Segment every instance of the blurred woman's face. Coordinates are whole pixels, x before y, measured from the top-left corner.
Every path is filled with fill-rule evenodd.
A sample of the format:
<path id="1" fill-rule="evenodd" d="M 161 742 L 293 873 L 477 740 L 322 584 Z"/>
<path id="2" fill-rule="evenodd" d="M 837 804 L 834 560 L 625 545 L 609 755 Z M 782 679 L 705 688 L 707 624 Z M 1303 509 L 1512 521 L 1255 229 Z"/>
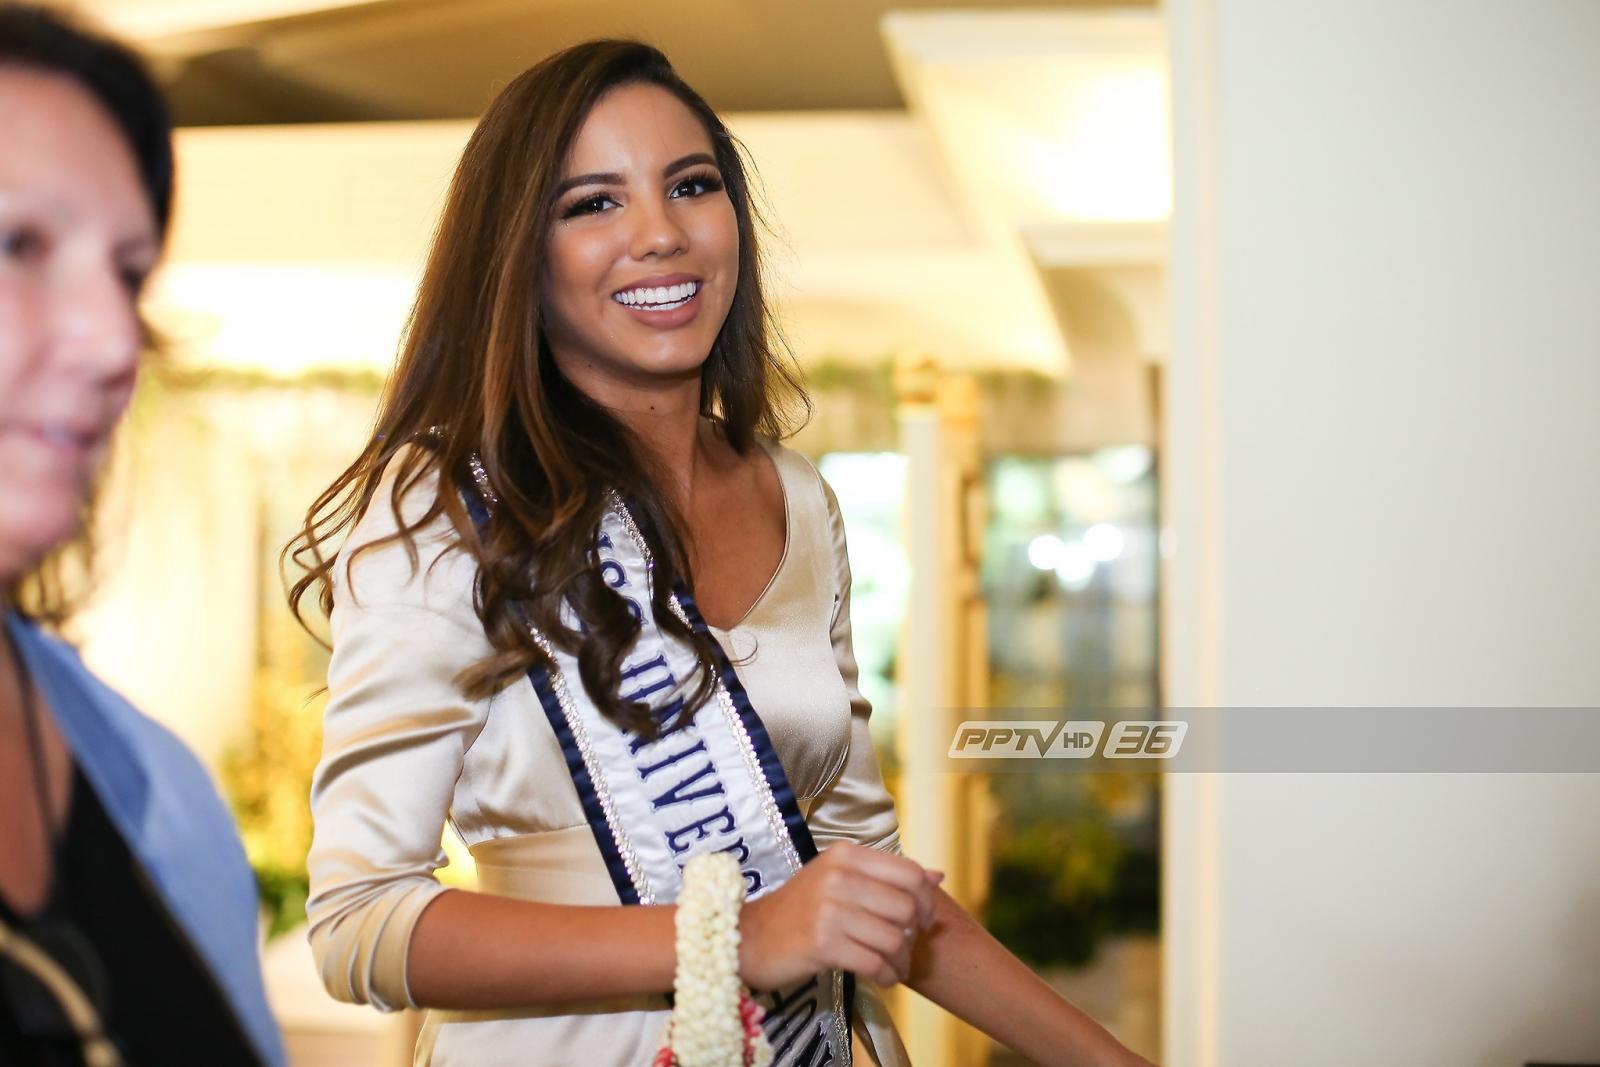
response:
<path id="1" fill-rule="evenodd" d="M 112 432 L 132 396 L 141 345 L 135 298 L 160 253 L 157 226 L 131 150 L 112 120 L 86 91 L 64 76 L 0 64 L 0 126 L 5 132 L 0 158 L 0 580 L 16 579 L 75 532 Z"/>
<path id="2" fill-rule="evenodd" d="M 628 85 L 606 94 L 585 119 L 567 161 L 550 234 L 542 303 L 546 335 L 556 361 L 568 378 L 602 403 L 627 407 L 629 391 L 696 380 L 732 304 L 738 275 L 739 239 L 736 212 L 724 186 L 709 134 L 694 113 L 669 92 L 655 85 Z"/>

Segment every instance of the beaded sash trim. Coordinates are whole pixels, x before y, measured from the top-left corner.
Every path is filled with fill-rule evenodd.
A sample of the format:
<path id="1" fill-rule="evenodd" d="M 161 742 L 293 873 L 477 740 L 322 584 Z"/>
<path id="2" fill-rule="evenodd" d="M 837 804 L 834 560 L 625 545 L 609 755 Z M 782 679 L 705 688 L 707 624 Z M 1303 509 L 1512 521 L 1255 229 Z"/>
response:
<path id="1" fill-rule="evenodd" d="M 660 630 L 651 611 L 654 563 L 647 544 L 623 501 L 612 493 L 596 539 L 602 579 L 625 599 L 643 627 L 622 669 L 623 697 L 649 706 L 661 728 L 649 743 L 605 719 L 583 689 L 576 660 L 530 626 L 531 636 L 556 669 L 534 668 L 528 674 L 562 750 L 595 839 L 622 904 L 672 903 L 680 892 L 683 865 L 695 854 L 713 851 L 730 853 L 739 863 L 749 901 L 779 887 L 817 852 L 777 753 L 728 657 L 715 640 L 686 589 L 669 596 L 672 613 L 715 646 L 718 673 L 714 696 L 679 727 L 685 683 L 698 668 L 692 648 Z M 763 1025 L 778 1067 L 850 1064 L 853 976 L 832 969 L 792 988 L 755 993 L 766 1014 Z M 496 501 L 477 457 L 472 458 L 473 485 L 462 492 L 474 520 L 481 526 Z M 574 630 L 582 629 L 569 607 L 563 621 Z"/>

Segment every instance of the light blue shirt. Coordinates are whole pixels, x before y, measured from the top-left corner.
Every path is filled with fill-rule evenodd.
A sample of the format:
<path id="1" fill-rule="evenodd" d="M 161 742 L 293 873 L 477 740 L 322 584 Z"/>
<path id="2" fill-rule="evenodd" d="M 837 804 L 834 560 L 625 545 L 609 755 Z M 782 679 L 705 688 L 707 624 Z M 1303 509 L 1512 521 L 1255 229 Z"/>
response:
<path id="1" fill-rule="evenodd" d="M 265 1065 L 281 1067 L 286 1063 L 278 1029 L 267 1005 L 258 952 L 258 891 L 233 822 L 201 764 L 173 734 L 138 711 L 89 672 L 74 649 L 11 612 L 5 619 L 50 713 L 106 812 L 166 906 L 217 980 Z"/>

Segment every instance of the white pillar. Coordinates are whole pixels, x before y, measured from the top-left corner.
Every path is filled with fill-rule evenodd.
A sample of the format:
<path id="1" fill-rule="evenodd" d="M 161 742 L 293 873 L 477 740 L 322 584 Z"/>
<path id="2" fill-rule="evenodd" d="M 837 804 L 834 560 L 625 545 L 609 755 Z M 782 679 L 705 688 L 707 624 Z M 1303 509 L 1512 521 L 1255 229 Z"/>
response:
<path id="1" fill-rule="evenodd" d="M 993 812 L 985 782 L 980 776 L 949 774 L 948 746 L 964 710 L 983 706 L 987 695 L 987 649 L 977 570 L 982 542 L 981 471 L 978 455 L 976 386 L 970 378 L 940 377 L 930 366 L 903 369 L 899 413 L 901 446 L 908 459 L 903 536 L 913 577 L 907 602 L 897 678 L 901 696 L 897 737 L 901 760 L 899 807 L 905 851 L 923 865 L 947 872 L 944 888 L 969 911 L 981 907 L 988 890 L 988 835 Z M 912 1061 L 919 1067 L 981 1067 L 987 1058 L 988 1038 L 909 989 L 899 997 L 897 1014 Z"/>

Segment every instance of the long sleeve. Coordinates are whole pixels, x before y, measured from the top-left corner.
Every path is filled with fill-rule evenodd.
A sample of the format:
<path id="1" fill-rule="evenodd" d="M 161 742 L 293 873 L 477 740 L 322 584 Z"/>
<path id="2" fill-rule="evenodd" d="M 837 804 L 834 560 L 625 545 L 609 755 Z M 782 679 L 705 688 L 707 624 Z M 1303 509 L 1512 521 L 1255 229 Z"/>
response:
<path id="1" fill-rule="evenodd" d="M 900 853 L 898 823 L 893 800 L 885 786 L 869 729 L 870 705 L 860 692 L 857 665 L 853 649 L 850 620 L 851 579 L 844 525 L 834 492 L 818 474 L 827 503 L 828 534 L 834 567 L 834 602 L 830 633 L 834 656 L 850 702 L 849 747 L 841 771 L 816 801 L 806 820 L 819 847 L 836 840 L 848 840 L 890 852 Z"/>
<path id="2" fill-rule="evenodd" d="M 444 518 L 418 536 L 416 568 L 398 541 L 362 552 L 347 569 L 352 550 L 394 531 L 389 482 L 384 481 L 337 562 L 323 753 L 313 781 L 311 803 L 316 833 L 308 860 L 310 941 L 324 983 L 335 998 L 392 1010 L 415 1005 L 407 989 L 405 966 L 412 931 L 421 912 L 443 889 L 432 873 L 446 862 L 440 842 L 465 754 L 485 722 L 489 701 L 467 701 L 455 684 L 456 674 L 491 651 L 472 606 L 475 565 L 465 552 L 447 550 L 454 537 Z M 437 483 L 427 478 L 406 498 L 404 510 L 411 521 L 427 506 Z"/>

